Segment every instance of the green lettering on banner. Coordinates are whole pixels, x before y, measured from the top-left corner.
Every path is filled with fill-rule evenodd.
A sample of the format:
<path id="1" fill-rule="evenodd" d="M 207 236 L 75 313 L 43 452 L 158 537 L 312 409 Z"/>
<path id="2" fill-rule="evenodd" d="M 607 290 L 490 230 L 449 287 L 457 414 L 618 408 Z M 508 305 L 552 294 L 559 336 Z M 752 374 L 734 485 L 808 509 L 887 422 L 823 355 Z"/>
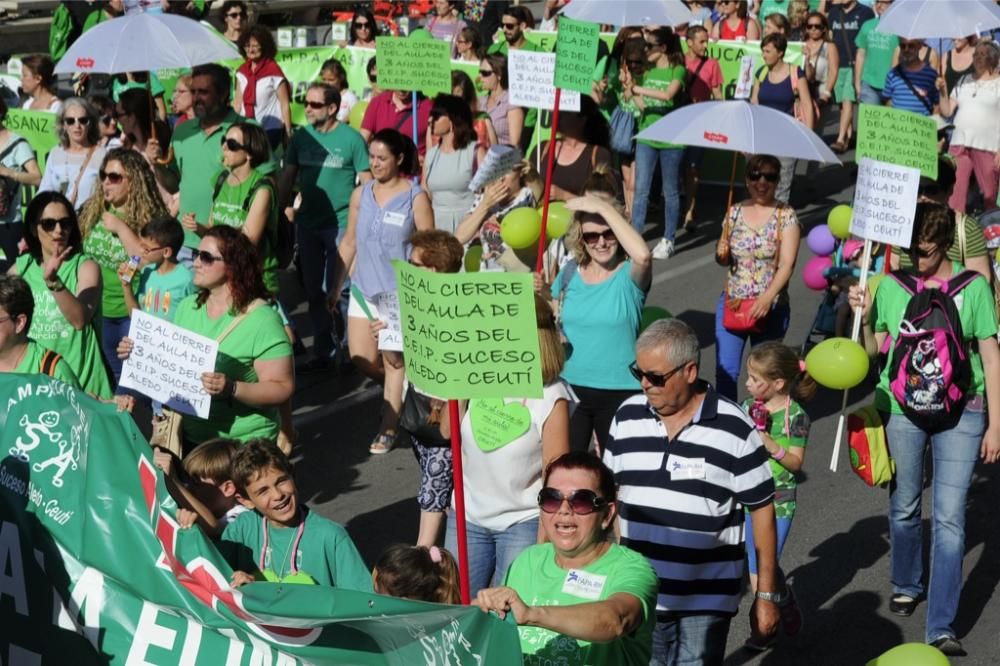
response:
<path id="1" fill-rule="evenodd" d="M 919 169 L 924 177 L 936 179 L 938 174 L 938 157 L 937 124 L 933 118 L 895 108 L 861 104 L 859 114 L 856 160 L 867 157 L 880 161 Z"/>
<path id="2" fill-rule="evenodd" d="M 421 603 L 339 588 L 260 582 L 233 589 L 227 585 L 234 571 L 199 528 L 180 529 L 176 522 L 177 503 L 167 493 L 162 473 L 152 463 L 153 452 L 130 417 L 49 377 L 0 373 L 4 409 L 0 411 L 0 601 L 0 656 L 4 663 L 122 666 L 129 664 L 335 664 L 382 665 L 441 664 L 499 666 L 521 662 L 517 626 L 471 607 Z"/>
<path id="3" fill-rule="evenodd" d="M 445 399 L 486 398 L 542 398 L 541 365 L 531 275 L 493 272 L 478 273 L 438 274 L 414 267 L 405 262 L 395 261 L 404 345 L 404 356 L 408 380 L 423 392 Z"/>
<path id="4" fill-rule="evenodd" d="M 559 30 L 555 48 L 556 56 L 554 83 L 555 87 L 578 91 L 584 94 L 592 93 L 594 68 L 597 57 L 599 34 L 599 25 L 584 21 L 578 21 L 562 16 L 559 23 Z"/>
<path id="5" fill-rule="evenodd" d="M 5 128 L 25 138 L 35 152 L 40 172 L 43 172 L 48 154 L 58 143 L 57 133 L 54 128 L 55 122 L 55 114 L 48 111 L 41 111 L 17 109 L 12 108 L 8 110 L 4 124 Z"/>
<path id="6" fill-rule="evenodd" d="M 451 73 L 450 46 L 446 41 L 433 39 L 423 40 L 393 37 L 377 37 L 376 42 L 376 49 L 378 56 L 378 85 L 383 90 L 417 90 L 429 95 L 451 92 Z"/>

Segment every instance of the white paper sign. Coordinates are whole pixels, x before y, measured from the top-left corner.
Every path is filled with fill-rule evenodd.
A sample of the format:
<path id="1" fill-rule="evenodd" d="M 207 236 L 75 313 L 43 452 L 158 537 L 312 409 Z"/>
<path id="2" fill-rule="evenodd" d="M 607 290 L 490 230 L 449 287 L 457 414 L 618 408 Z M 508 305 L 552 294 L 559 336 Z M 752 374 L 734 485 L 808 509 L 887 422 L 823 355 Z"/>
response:
<path id="1" fill-rule="evenodd" d="M 741 59 L 740 66 L 740 70 L 734 95 L 734 99 L 750 99 L 753 87 L 753 67 L 754 59 L 752 55 L 746 55 Z"/>
<path id="2" fill-rule="evenodd" d="M 376 300 L 376 305 L 381 319 L 387 323 L 388 327 L 379 331 L 378 349 L 382 350 L 403 351 L 403 338 L 401 329 L 400 308 L 397 292 L 379 294 Z"/>
<path id="3" fill-rule="evenodd" d="M 919 169 L 863 158 L 858 165 L 858 175 L 856 184 L 851 225 L 851 233 L 859 237 L 908 249 L 911 240 L 920 175 Z"/>
<path id="4" fill-rule="evenodd" d="M 214 339 L 199 335 L 152 315 L 136 309 L 132 312 L 129 336 L 135 343 L 130 357 L 124 362 L 120 384 L 124 387 L 131 388 L 181 413 L 208 418 L 212 399 L 204 389 L 201 379 L 203 372 L 214 372 L 218 345 Z"/>
<path id="5" fill-rule="evenodd" d="M 509 101 L 511 105 L 553 111 L 555 103 L 554 71 L 555 67 L 555 53 L 535 52 L 511 48 L 508 55 L 509 87 Z M 579 112 L 580 104 L 580 92 L 563 89 L 560 96 L 560 110 Z"/>
<path id="6" fill-rule="evenodd" d="M 523 159 L 521 151 L 512 147 L 500 145 L 495 145 L 490 148 L 483 162 L 479 167 L 469 186 L 469 191 L 476 192 L 492 182 L 511 172 Z"/>

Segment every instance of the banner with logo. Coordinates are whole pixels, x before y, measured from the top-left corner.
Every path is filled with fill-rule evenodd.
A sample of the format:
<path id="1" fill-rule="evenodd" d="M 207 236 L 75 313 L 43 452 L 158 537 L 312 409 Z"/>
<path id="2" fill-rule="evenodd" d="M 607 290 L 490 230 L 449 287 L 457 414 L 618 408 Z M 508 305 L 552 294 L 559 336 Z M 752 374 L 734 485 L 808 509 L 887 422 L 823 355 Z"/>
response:
<path id="1" fill-rule="evenodd" d="M 416 664 L 508 664 L 521 662 L 517 627 L 473 608 L 422 603 L 318 586 L 256 583 L 233 589 L 227 584 L 233 572 L 199 528 L 180 530 L 175 520 L 176 504 L 165 491 L 163 478 L 152 462 L 152 452 L 130 417 L 55 380 L 41 375 L 2 374 L 0 380 L 0 605 L 0 662 L 12 664 L 269 664 L 369 664 L 409 666 Z"/>

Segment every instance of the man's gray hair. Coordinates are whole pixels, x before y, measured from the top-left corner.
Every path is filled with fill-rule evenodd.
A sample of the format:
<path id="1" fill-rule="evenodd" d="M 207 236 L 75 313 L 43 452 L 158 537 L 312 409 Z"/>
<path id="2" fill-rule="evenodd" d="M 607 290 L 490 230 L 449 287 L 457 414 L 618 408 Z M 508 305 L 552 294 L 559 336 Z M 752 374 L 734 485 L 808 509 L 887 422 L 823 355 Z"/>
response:
<path id="1" fill-rule="evenodd" d="M 684 322 L 675 318 L 656 320 L 648 326 L 639 337 L 636 343 L 636 353 L 662 349 L 673 368 L 688 363 L 700 364 L 700 348 L 697 336 L 692 328 Z"/>

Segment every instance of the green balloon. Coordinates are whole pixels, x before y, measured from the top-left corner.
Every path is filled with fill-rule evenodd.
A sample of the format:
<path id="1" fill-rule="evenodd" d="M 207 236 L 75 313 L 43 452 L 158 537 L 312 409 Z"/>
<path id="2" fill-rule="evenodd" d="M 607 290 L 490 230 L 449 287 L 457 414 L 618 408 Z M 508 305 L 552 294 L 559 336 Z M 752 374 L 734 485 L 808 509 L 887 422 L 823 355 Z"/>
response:
<path id="1" fill-rule="evenodd" d="M 426 41 L 434 39 L 432 34 L 424 28 L 419 28 L 409 33 L 409 39 L 422 40 Z"/>
<path id="2" fill-rule="evenodd" d="M 572 212 L 566 208 L 565 202 L 559 201 L 554 202 L 550 202 L 546 230 L 546 234 L 549 239 L 554 239 L 562 237 L 566 232 L 572 220 Z M 539 212 L 541 215 L 543 208 L 539 207 Z"/>
<path id="3" fill-rule="evenodd" d="M 806 369 L 817 383 L 828 388 L 840 390 L 851 388 L 861 383 L 867 375 L 869 367 L 869 360 L 864 347 L 848 338 L 830 338 L 815 346 L 806 356 Z"/>
<path id="4" fill-rule="evenodd" d="M 646 329 L 653 322 L 658 320 L 671 318 L 674 316 L 667 310 L 657 306 L 645 306 L 641 313 L 640 327 L 639 331 L 640 333 Z"/>
<path id="5" fill-rule="evenodd" d="M 364 116 L 369 104 L 367 101 L 359 101 L 352 107 L 348 117 L 350 126 L 354 129 L 360 131 Z"/>
<path id="6" fill-rule="evenodd" d="M 481 261 L 483 253 L 483 249 L 482 245 L 471 245 L 467 251 L 464 258 L 464 266 L 466 272 L 476 272 L 480 271 L 481 265 Z"/>
<path id="7" fill-rule="evenodd" d="M 521 207 L 513 210 L 505 215 L 501 223 L 501 237 L 506 244 L 515 249 L 523 249 L 531 246 L 538 241 L 540 234 L 540 216 L 536 209 L 527 207 Z"/>
<path id="8" fill-rule="evenodd" d="M 853 212 L 851 206 L 845 204 L 841 204 L 832 208 L 828 216 L 828 227 L 833 236 L 842 240 L 850 237 L 850 225 Z"/>
<path id="9" fill-rule="evenodd" d="M 949 666 L 949 661 L 945 655 L 935 647 L 922 643 L 906 643 L 893 648 L 867 663 L 867 666 Z"/>

